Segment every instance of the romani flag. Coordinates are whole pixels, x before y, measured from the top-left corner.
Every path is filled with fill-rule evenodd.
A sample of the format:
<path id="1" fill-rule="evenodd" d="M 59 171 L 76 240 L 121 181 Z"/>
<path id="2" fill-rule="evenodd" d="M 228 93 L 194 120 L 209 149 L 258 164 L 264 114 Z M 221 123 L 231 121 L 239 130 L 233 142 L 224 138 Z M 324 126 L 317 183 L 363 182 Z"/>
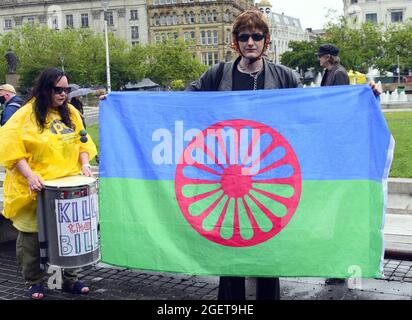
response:
<path id="1" fill-rule="evenodd" d="M 393 153 L 394 143 L 376 99 L 368 86 L 342 86 L 338 87 L 228 92 L 113 92 L 100 105 L 100 212 L 102 260 L 109 264 L 140 269 L 204 275 L 353 277 L 382 277 L 383 235 L 387 179 Z"/>

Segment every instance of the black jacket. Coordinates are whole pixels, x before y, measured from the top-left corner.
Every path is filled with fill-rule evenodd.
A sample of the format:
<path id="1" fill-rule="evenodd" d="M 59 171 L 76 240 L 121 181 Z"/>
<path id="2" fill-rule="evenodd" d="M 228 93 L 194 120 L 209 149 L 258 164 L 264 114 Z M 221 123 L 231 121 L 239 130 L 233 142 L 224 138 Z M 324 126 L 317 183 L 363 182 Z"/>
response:
<path id="1" fill-rule="evenodd" d="M 186 89 L 186 91 L 232 91 L 233 69 L 236 64 L 234 61 L 224 63 L 220 81 L 216 78 L 219 72 L 219 64 L 216 64 L 209 69 L 196 81 L 191 83 Z M 293 73 L 291 69 L 281 65 L 275 64 L 266 59 L 263 59 L 265 70 L 265 89 L 295 88 L 300 86 L 300 81 Z"/>
<path id="2" fill-rule="evenodd" d="M 338 63 L 330 70 L 326 70 L 324 74 L 321 82 L 321 86 L 328 86 L 345 85 L 349 85 L 349 78 L 346 70 L 342 65 Z"/>

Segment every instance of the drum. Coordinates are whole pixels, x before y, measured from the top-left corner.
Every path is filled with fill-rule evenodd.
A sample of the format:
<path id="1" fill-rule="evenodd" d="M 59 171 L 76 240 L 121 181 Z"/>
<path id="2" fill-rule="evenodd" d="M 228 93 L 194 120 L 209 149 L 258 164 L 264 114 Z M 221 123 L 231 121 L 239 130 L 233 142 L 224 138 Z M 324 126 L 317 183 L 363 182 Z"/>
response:
<path id="1" fill-rule="evenodd" d="M 45 186 L 38 195 L 37 200 L 37 216 L 41 257 L 41 263 L 44 269 L 47 264 L 56 266 L 62 268 L 78 268 L 97 263 L 100 259 L 98 228 L 98 208 L 97 181 L 95 178 L 79 175 L 52 180 L 45 181 Z"/>

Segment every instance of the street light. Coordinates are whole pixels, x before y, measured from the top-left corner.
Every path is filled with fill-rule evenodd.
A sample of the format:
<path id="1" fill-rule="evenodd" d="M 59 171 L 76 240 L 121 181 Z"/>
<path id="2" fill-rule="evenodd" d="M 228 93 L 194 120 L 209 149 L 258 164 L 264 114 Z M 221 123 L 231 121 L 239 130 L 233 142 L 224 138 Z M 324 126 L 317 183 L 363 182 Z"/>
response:
<path id="1" fill-rule="evenodd" d="M 400 84 L 400 59 L 399 54 L 401 47 L 398 45 L 396 45 L 397 59 L 397 63 L 398 67 L 397 65 L 398 82 L 398 87 Z"/>
<path id="2" fill-rule="evenodd" d="M 110 2 L 109 0 L 101 0 L 101 3 L 103 7 L 104 11 L 104 19 L 105 39 L 105 44 L 106 62 L 106 66 L 107 86 L 107 92 L 110 93 L 111 91 L 111 87 L 110 68 L 109 49 L 108 38 L 108 27 L 107 16 L 107 12 Z"/>

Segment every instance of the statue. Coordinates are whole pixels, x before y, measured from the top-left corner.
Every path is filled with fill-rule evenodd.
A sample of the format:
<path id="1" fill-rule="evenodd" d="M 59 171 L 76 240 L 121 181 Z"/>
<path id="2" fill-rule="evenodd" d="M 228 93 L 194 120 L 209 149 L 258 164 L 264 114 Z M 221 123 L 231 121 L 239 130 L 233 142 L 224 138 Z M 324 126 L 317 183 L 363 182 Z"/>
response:
<path id="1" fill-rule="evenodd" d="M 18 62 L 17 56 L 16 55 L 9 46 L 7 53 L 5 55 L 6 61 L 7 59 L 8 69 L 8 74 L 15 74 Z"/>

